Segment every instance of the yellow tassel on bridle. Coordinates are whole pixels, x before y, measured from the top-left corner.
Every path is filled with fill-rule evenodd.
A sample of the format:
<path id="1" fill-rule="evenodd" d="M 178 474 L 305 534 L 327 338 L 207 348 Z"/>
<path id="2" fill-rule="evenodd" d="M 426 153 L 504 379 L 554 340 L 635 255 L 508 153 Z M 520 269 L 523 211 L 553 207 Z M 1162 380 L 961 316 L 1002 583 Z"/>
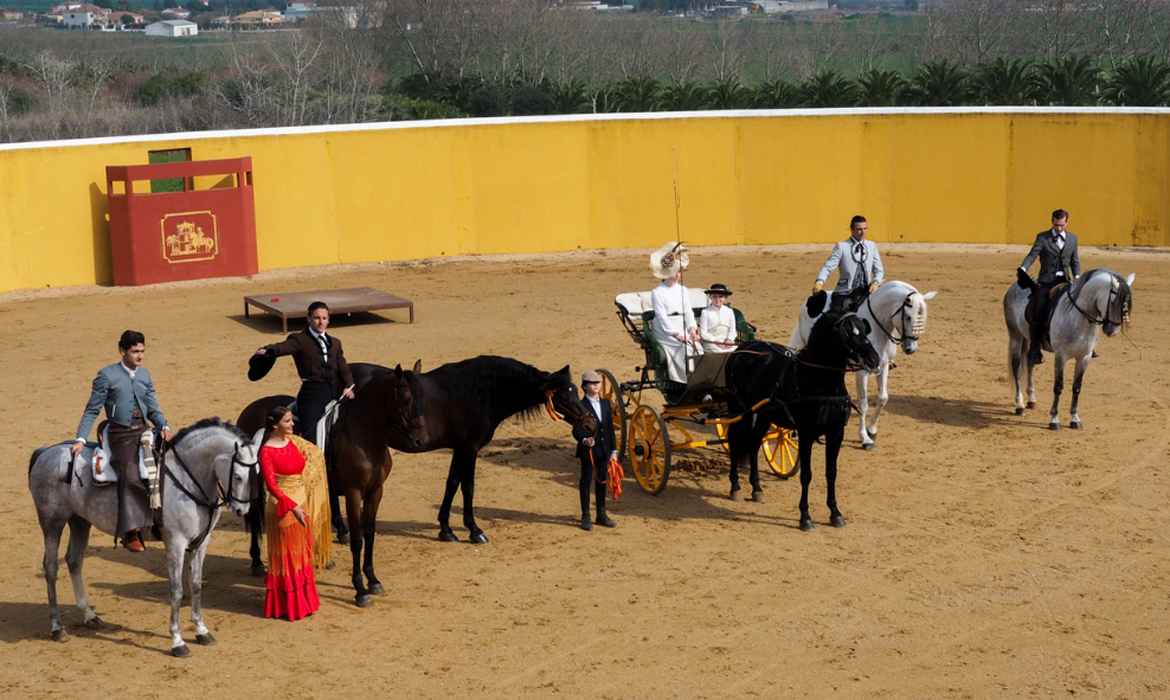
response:
<path id="1" fill-rule="evenodd" d="M 554 391 L 550 390 L 546 392 L 546 409 L 550 419 L 556 422 L 563 420 L 564 416 L 555 409 L 553 402 Z"/>

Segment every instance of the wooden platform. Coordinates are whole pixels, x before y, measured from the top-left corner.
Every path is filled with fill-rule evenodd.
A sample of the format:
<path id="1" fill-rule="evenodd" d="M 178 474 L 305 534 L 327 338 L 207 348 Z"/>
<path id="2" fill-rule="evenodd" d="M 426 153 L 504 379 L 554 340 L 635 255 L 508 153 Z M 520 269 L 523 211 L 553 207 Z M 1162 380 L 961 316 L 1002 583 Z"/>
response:
<path id="1" fill-rule="evenodd" d="M 313 301 L 321 301 L 327 304 L 332 316 L 339 314 L 387 309 L 409 308 L 409 320 L 413 324 L 414 316 L 413 301 L 367 287 L 345 289 L 252 295 L 244 298 L 245 318 L 249 317 L 249 307 L 254 306 L 264 311 L 281 317 L 283 322 L 283 332 L 288 333 L 288 318 L 307 318 L 307 308 Z"/>

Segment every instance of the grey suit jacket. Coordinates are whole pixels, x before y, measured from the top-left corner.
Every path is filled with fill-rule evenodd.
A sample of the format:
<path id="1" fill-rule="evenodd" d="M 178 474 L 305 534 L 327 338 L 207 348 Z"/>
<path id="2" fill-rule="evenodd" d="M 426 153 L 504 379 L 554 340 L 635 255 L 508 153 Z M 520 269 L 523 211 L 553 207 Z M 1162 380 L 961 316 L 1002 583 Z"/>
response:
<path id="1" fill-rule="evenodd" d="M 1042 284 L 1053 284 L 1057 282 L 1070 281 L 1081 274 L 1078 254 L 1077 237 L 1070 231 L 1065 230 L 1065 243 L 1062 250 L 1056 243 L 1051 229 L 1038 234 L 1030 251 L 1021 264 L 1021 268 L 1026 271 L 1038 258 L 1040 262 L 1040 273 L 1037 280 Z M 1062 276 L 1058 276 L 1056 272 L 1060 272 Z"/>
<path id="2" fill-rule="evenodd" d="M 862 251 L 860 255 L 854 255 L 855 241 L 850 237 L 844 241 L 837 243 L 817 277 L 816 282 L 823 285 L 834 269 L 839 269 L 839 277 L 834 293 L 848 293 L 864 283 L 867 287 L 870 282 L 881 283 L 884 279 L 884 272 L 876 244 L 868 239 L 861 241 Z"/>
<path id="3" fill-rule="evenodd" d="M 151 375 L 144 367 L 139 367 L 133 380 L 120 362 L 104 368 L 99 371 L 93 383 L 92 392 L 78 427 L 77 438 L 87 438 L 103 406 L 109 420 L 117 425 L 128 426 L 133 422 L 131 411 L 137 407 L 150 422 L 159 428 L 167 426 L 166 420 L 159 408 Z"/>

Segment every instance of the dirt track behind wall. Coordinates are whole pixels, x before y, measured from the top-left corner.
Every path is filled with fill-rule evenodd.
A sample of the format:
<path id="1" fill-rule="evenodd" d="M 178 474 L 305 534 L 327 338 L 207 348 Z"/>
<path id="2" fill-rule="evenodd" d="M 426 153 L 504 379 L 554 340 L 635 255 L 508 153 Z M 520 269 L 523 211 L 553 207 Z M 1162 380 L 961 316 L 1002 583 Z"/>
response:
<path id="1" fill-rule="evenodd" d="M 552 697 L 706 698 L 803 696 L 856 698 L 1161 697 L 1170 691 L 1170 601 L 1167 596 L 1170 483 L 1170 314 L 1170 251 L 1082 249 L 1082 265 L 1137 273 L 1131 338 L 1104 339 L 1086 377 L 1079 432 L 1046 430 L 1052 359 L 1038 369 L 1039 410 L 1014 416 L 1001 303 L 1025 247 L 881 245 L 888 277 L 937 291 L 918 355 L 899 355 L 875 453 L 858 450 L 855 420 L 849 426 L 838 485 L 846 529 L 827 527 L 821 448 L 817 447 L 811 497 L 816 533 L 797 531 L 799 484 L 765 477 L 766 504 L 729 501 L 726 457 L 718 450 L 679 451 L 667 491 L 650 498 L 627 478 L 625 495 L 610 508 L 617 530 L 579 531 L 576 461 L 567 427 L 544 420 L 505 423 L 480 458 L 476 516 L 492 541 L 486 546 L 438 543 L 436 517 L 450 452 L 396 456 L 378 523 L 377 565 L 388 594 L 367 611 L 353 607 L 346 550 L 319 582 L 324 607 L 314 617 L 294 624 L 262 619 L 263 582 L 248 576 L 246 535 L 238 518 L 227 514 L 212 539 L 205 574 L 205 616 L 219 643 L 183 661 L 170 658 L 162 547 L 134 556 L 95 533 L 85 569 L 91 603 L 109 626 L 97 633 L 83 628 L 63 566 L 58 588 L 71 643 L 50 642 L 39 529 L 26 485 L 28 458 L 34 447 L 71 438 L 97 368 L 116 360 L 116 338 L 125 327 L 143 330 L 163 410 L 176 428 L 214 414 L 230 419 L 259 395 L 296 392 L 292 362 L 283 361 L 259 384 L 244 377 L 249 353 L 279 337 L 279 319 L 243 315 L 243 295 L 367 285 L 416 300 L 416 324 L 400 311 L 333 319 L 350 360 L 432 367 L 480 354 L 509 355 L 547 370 L 604 367 L 629 380 L 643 359 L 612 313 L 615 293 L 652 288 L 644 251 L 452 260 L 275 271 L 252 278 L 123 289 L 85 287 L 0 294 L 5 369 L 0 378 L 0 422 L 13 431 L 1 446 L 0 696 L 29 698 L 186 697 Z M 818 246 L 695 249 L 685 283 L 696 288 L 721 281 L 762 338 L 783 342 L 828 250 Z"/>

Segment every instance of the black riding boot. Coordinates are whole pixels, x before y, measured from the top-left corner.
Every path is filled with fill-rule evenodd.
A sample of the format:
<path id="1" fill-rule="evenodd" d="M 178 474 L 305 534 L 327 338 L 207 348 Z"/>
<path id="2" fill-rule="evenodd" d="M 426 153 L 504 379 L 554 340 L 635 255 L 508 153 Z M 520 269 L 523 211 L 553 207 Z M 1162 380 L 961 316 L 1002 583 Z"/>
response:
<path id="1" fill-rule="evenodd" d="M 596 517 L 595 521 L 597 525 L 612 528 L 616 526 L 616 523 L 607 517 L 605 504 L 606 496 L 606 484 L 599 483 L 595 484 L 596 504 Z"/>
<path id="2" fill-rule="evenodd" d="M 1029 324 L 1030 332 L 1030 344 L 1029 357 L 1031 364 L 1035 365 L 1042 364 L 1044 361 L 1042 350 L 1043 338 L 1044 331 L 1043 324 L 1033 322 Z"/>

